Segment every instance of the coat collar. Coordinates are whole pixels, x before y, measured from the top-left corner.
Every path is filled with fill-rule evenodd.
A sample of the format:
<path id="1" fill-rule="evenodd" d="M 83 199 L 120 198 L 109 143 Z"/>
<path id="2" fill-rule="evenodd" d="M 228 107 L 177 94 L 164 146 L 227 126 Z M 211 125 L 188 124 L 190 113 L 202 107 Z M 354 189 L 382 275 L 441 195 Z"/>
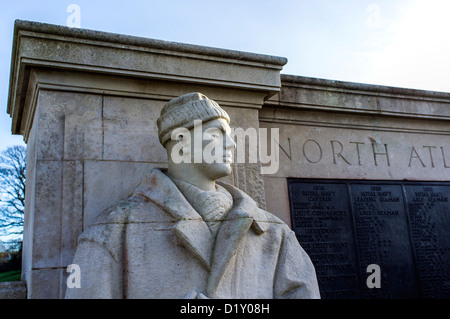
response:
<path id="1" fill-rule="evenodd" d="M 149 175 L 145 176 L 141 184 L 136 190 L 135 194 L 142 196 L 156 205 L 177 221 L 173 228 L 173 232 L 184 246 L 209 270 L 214 239 L 208 227 L 201 217 L 188 202 L 168 176 L 158 169 L 153 169 Z"/>
<path id="2" fill-rule="evenodd" d="M 216 242 L 212 258 L 211 273 L 208 281 L 207 292 L 208 296 L 215 298 L 223 280 L 226 269 L 231 263 L 244 237 L 251 227 L 256 234 L 260 235 L 268 229 L 268 225 L 266 215 L 249 196 L 237 188 L 228 184 L 221 182 L 216 182 L 229 191 L 233 198 L 234 203 L 234 207 L 228 214 L 222 224 L 217 235 Z"/>
<path id="3" fill-rule="evenodd" d="M 233 196 L 233 207 L 226 217 L 215 239 L 205 222 L 189 203 L 168 176 L 158 169 L 153 169 L 145 178 L 134 194 L 142 196 L 159 207 L 177 221 L 173 229 L 174 233 L 181 242 L 208 270 L 212 271 L 210 281 L 211 291 L 217 286 L 229 262 L 247 231 L 251 228 L 258 234 L 265 232 L 268 227 L 267 219 L 264 213 L 249 196 L 237 188 L 224 182 L 217 182 Z"/>
<path id="4" fill-rule="evenodd" d="M 236 215 L 241 217 L 250 218 L 253 220 L 251 226 L 258 235 L 266 231 L 268 227 L 267 219 L 265 211 L 259 208 L 254 200 L 245 193 L 236 187 L 226 183 L 219 181 L 216 182 L 223 187 L 232 195 L 233 199 L 233 204 L 234 206 L 233 211 L 236 211 Z M 229 220 L 233 215 L 228 214 L 226 220 Z"/>

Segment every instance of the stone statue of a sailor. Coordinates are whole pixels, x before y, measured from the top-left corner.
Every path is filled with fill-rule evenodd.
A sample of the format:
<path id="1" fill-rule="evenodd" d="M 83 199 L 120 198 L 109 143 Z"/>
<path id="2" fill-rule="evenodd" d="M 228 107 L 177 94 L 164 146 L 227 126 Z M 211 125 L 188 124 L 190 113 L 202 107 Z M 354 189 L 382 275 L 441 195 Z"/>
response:
<path id="1" fill-rule="evenodd" d="M 158 169 L 152 170 L 132 196 L 117 203 L 102 213 L 95 222 L 80 235 L 73 263 L 80 266 L 81 276 L 81 288 L 67 288 L 66 298 L 320 298 L 315 271 L 310 259 L 298 242 L 293 231 L 282 221 L 268 212 L 259 208 L 254 200 L 236 187 L 216 180 L 231 173 L 231 153 L 236 144 L 230 136 L 230 117 L 216 102 L 199 93 L 190 93 L 174 99 L 164 106 L 158 119 L 159 137 L 168 154 L 168 168 L 166 172 Z M 202 140 L 202 149 L 211 143 L 220 145 L 221 157 L 215 161 L 195 160 L 194 129 L 194 121 L 202 123 L 202 134 L 210 137 Z"/>

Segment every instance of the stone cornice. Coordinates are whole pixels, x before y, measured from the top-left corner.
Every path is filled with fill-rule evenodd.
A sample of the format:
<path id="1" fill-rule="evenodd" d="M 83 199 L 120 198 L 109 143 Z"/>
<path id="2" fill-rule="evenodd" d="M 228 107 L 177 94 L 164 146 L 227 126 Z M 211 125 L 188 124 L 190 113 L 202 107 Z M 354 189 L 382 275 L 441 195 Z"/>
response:
<path id="1" fill-rule="evenodd" d="M 350 82 L 328 80 L 315 78 L 281 74 L 282 88 L 280 92 L 268 100 L 264 105 L 274 107 L 283 107 L 307 110 L 340 112 L 367 115 L 373 115 L 423 119 L 450 120 L 450 93 L 384 86 Z"/>
<path id="2" fill-rule="evenodd" d="M 287 59 L 280 57 L 192 45 L 82 29 L 77 29 L 41 23 L 18 20 L 15 22 L 7 112 L 12 116 L 12 134 L 23 134 L 22 120 L 29 81 L 30 71 L 35 69 L 81 71 L 92 74 L 103 74 L 164 81 L 175 81 L 179 83 L 193 83 L 258 91 L 263 93 L 268 97 L 280 91 L 280 72 Z"/>

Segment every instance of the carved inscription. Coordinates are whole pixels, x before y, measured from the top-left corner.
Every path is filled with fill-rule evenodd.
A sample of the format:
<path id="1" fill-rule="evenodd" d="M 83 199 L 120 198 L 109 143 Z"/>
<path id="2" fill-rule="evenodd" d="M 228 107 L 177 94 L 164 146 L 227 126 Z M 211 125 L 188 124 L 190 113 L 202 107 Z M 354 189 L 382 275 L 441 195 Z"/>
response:
<path id="1" fill-rule="evenodd" d="M 416 261 L 422 296 L 432 298 L 450 298 L 450 205 L 450 186 L 436 186 L 406 185 L 406 194 L 408 201 L 408 209 L 410 218 L 411 232 L 413 240 L 416 257 Z"/>
<path id="2" fill-rule="evenodd" d="M 450 150 L 444 146 L 438 145 L 407 145 L 401 148 L 391 146 L 389 143 L 378 142 L 369 136 L 366 141 L 360 140 L 349 141 L 347 142 L 336 140 L 321 141 L 314 139 L 308 139 L 300 141 L 294 138 L 288 137 L 284 141 L 280 141 L 279 145 L 280 153 L 290 162 L 301 162 L 313 164 L 324 163 L 336 165 L 351 166 L 396 166 L 408 168 L 450 168 Z"/>
<path id="3" fill-rule="evenodd" d="M 355 245 L 353 238 L 352 219 L 349 208 L 349 202 L 341 199 L 348 197 L 345 185 L 337 184 L 316 184 L 312 183 L 299 185 L 291 189 L 293 213 L 293 224 L 298 238 L 302 246 L 308 253 L 314 264 L 318 277 L 322 298 L 360 298 L 360 293 L 357 276 L 358 269 L 356 264 Z"/>
<path id="4" fill-rule="evenodd" d="M 392 182 L 329 181 L 288 179 L 291 204 L 292 225 L 299 241 L 310 256 L 316 268 L 322 298 L 408 298 L 429 297 L 450 298 L 450 185 L 432 183 Z M 381 274 L 381 288 L 371 289 L 365 285 L 367 275 L 366 268 L 372 264 L 380 265 Z"/>
<path id="5" fill-rule="evenodd" d="M 367 298 L 412 298 L 417 297 L 417 289 L 414 284 L 414 268 L 413 257 L 409 239 L 408 226 L 405 212 L 401 185 L 369 184 L 358 184 L 350 183 L 352 205 L 355 222 L 361 269 L 365 269 L 369 264 L 378 264 L 382 270 L 382 284 L 381 289 L 368 289 L 363 287 L 363 295 Z"/>

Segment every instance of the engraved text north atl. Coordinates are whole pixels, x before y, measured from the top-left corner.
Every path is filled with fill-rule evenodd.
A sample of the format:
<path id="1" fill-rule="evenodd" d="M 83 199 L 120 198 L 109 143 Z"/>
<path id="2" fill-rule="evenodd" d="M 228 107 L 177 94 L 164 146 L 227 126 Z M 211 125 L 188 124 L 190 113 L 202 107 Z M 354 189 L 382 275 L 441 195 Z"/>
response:
<path id="1" fill-rule="evenodd" d="M 369 138 L 369 142 L 357 141 L 342 142 L 338 140 L 318 141 L 315 139 L 308 139 L 298 142 L 289 137 L 279 143 L 280 154 L 282 154 L 291 162 L 299 160 L 305 163 L 309 163 L 313 164 L 322 163 L 339 165 L 376 166 L 392 166 L 395 159 L 401 159 L 403 163 L 397 163 L 403 166 L 415 168 L 450 168 L 450 147 L 442 145 L 412 145 L 399 149 L 392 147 L 387 143 L 377 142 Z M 397 152 L 402 152 L 401 156 L 395 156 Z"/>

